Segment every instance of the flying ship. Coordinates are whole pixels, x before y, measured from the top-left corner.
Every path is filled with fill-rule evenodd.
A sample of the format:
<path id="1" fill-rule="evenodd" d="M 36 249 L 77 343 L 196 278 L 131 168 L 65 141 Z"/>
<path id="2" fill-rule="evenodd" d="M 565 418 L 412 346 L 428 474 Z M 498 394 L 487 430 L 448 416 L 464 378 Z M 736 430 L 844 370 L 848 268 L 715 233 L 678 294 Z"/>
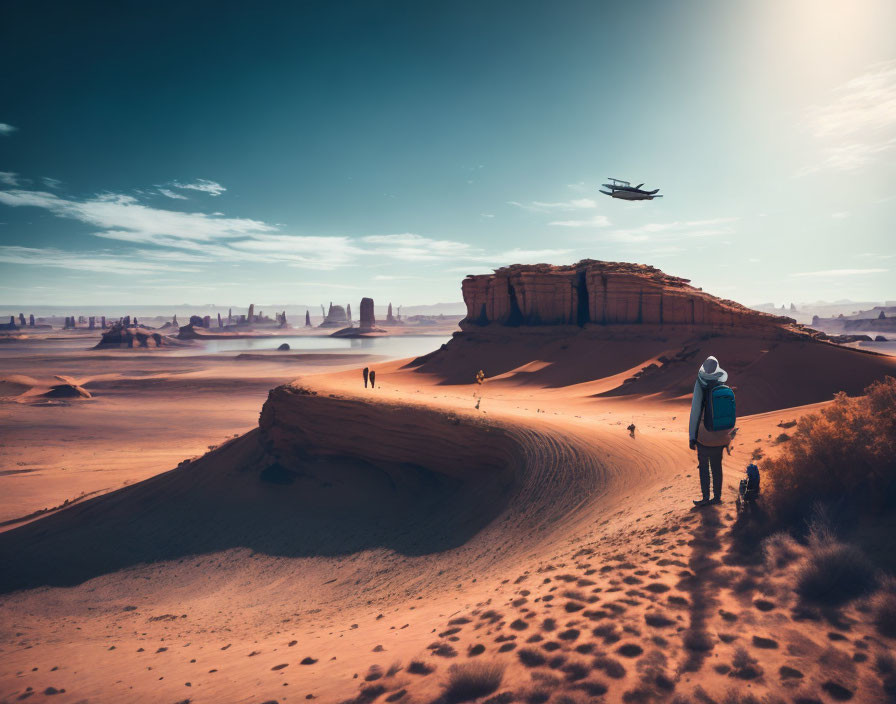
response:
<path id="1" fill-rule="evenodd" d="M 653 191 L 642 190 L 643 183 L 633 186 L 627 181 L 617 179 L 608 177 L 611 183 L 602 185 L 609 190 L 600 190 L 601 193 L 615 198 L 634 201 L 635 200 L 652 200 L 663 195 L 656 195 L 660 189 L 651 190 Z"/>

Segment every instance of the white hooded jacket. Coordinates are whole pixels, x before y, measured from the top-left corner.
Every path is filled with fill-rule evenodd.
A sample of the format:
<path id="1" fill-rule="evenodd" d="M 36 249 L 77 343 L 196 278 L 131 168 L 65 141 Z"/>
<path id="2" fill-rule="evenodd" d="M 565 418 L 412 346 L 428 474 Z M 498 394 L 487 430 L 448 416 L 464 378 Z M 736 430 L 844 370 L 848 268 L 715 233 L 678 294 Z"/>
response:
<path id="1" fill-rule="evenodd" d="M 720 367 L 718 361 L 713 355 L 705 360 L 698 373 L 694 388 L 689 421 L 689 438 L 696 441 L 705 446 L 727 446 L 730 442 L 731 430 L 715 431 L 709 431 L 702 423 L 704 396 L 710 382 L 726 383 L 728 376 L 727 372 Z"/>

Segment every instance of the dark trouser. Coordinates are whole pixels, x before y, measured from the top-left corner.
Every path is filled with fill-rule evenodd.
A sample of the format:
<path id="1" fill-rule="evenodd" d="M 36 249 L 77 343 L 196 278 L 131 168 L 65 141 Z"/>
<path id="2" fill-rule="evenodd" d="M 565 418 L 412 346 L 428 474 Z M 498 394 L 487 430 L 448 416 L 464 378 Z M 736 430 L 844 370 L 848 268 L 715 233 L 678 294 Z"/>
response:
<path id="1" fill-rule="evenodd" d="M 710 497 L 709 492 L 710 476 L 710 465 L 712 470 L 713 498 L 720 498 L 722 489 L 722 460 L 724 447 L 720 446 L 716 447 L 711 446 L 707 446 L 697 443 L 697 451 L 700 483 L 703 497 L 707 501 Z"/>

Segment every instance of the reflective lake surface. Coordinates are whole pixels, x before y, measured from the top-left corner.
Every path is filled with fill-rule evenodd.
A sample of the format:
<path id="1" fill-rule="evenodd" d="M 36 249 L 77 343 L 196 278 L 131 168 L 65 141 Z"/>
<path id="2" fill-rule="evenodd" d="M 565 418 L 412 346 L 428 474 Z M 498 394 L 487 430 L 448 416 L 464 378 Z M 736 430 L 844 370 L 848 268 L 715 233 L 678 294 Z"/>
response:
<path id="1" fill-rule="evenodd" d="M 241 351 L 251 351 L 255 352 L 275 350 L 283 343 L 289 344 L 291 351 L 307 351 L 349 353 L 353 352 L 374 354 L 397 358 L 416 357 L 437 349 L 449 340 L 451 336 L 406 336 L 366 338 L 338 338 L 305 336 L 216 340 L 208 340 L 191 351 L 197 353 L 211 353 Z"/>

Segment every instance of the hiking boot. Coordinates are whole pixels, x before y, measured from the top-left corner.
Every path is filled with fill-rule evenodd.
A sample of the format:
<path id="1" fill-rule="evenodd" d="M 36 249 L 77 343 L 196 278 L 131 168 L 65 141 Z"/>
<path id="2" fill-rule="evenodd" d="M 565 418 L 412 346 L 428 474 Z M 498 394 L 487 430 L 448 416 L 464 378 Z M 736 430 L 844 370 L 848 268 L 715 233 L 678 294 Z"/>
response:
<path id="1" fill-rule="evenodd" d="M 715 504 L 720 504 L 723 502 L 722 501 L 721 497 L 713 497 L 713 499 L 708 503 Z"/>
<path id="2" fill-rule="evenodd" d="M 694 506 L 699 507 L 709 505 L 710 502 L 708 498 L 704 498 L 702 499 L 693 501 Z"/>

